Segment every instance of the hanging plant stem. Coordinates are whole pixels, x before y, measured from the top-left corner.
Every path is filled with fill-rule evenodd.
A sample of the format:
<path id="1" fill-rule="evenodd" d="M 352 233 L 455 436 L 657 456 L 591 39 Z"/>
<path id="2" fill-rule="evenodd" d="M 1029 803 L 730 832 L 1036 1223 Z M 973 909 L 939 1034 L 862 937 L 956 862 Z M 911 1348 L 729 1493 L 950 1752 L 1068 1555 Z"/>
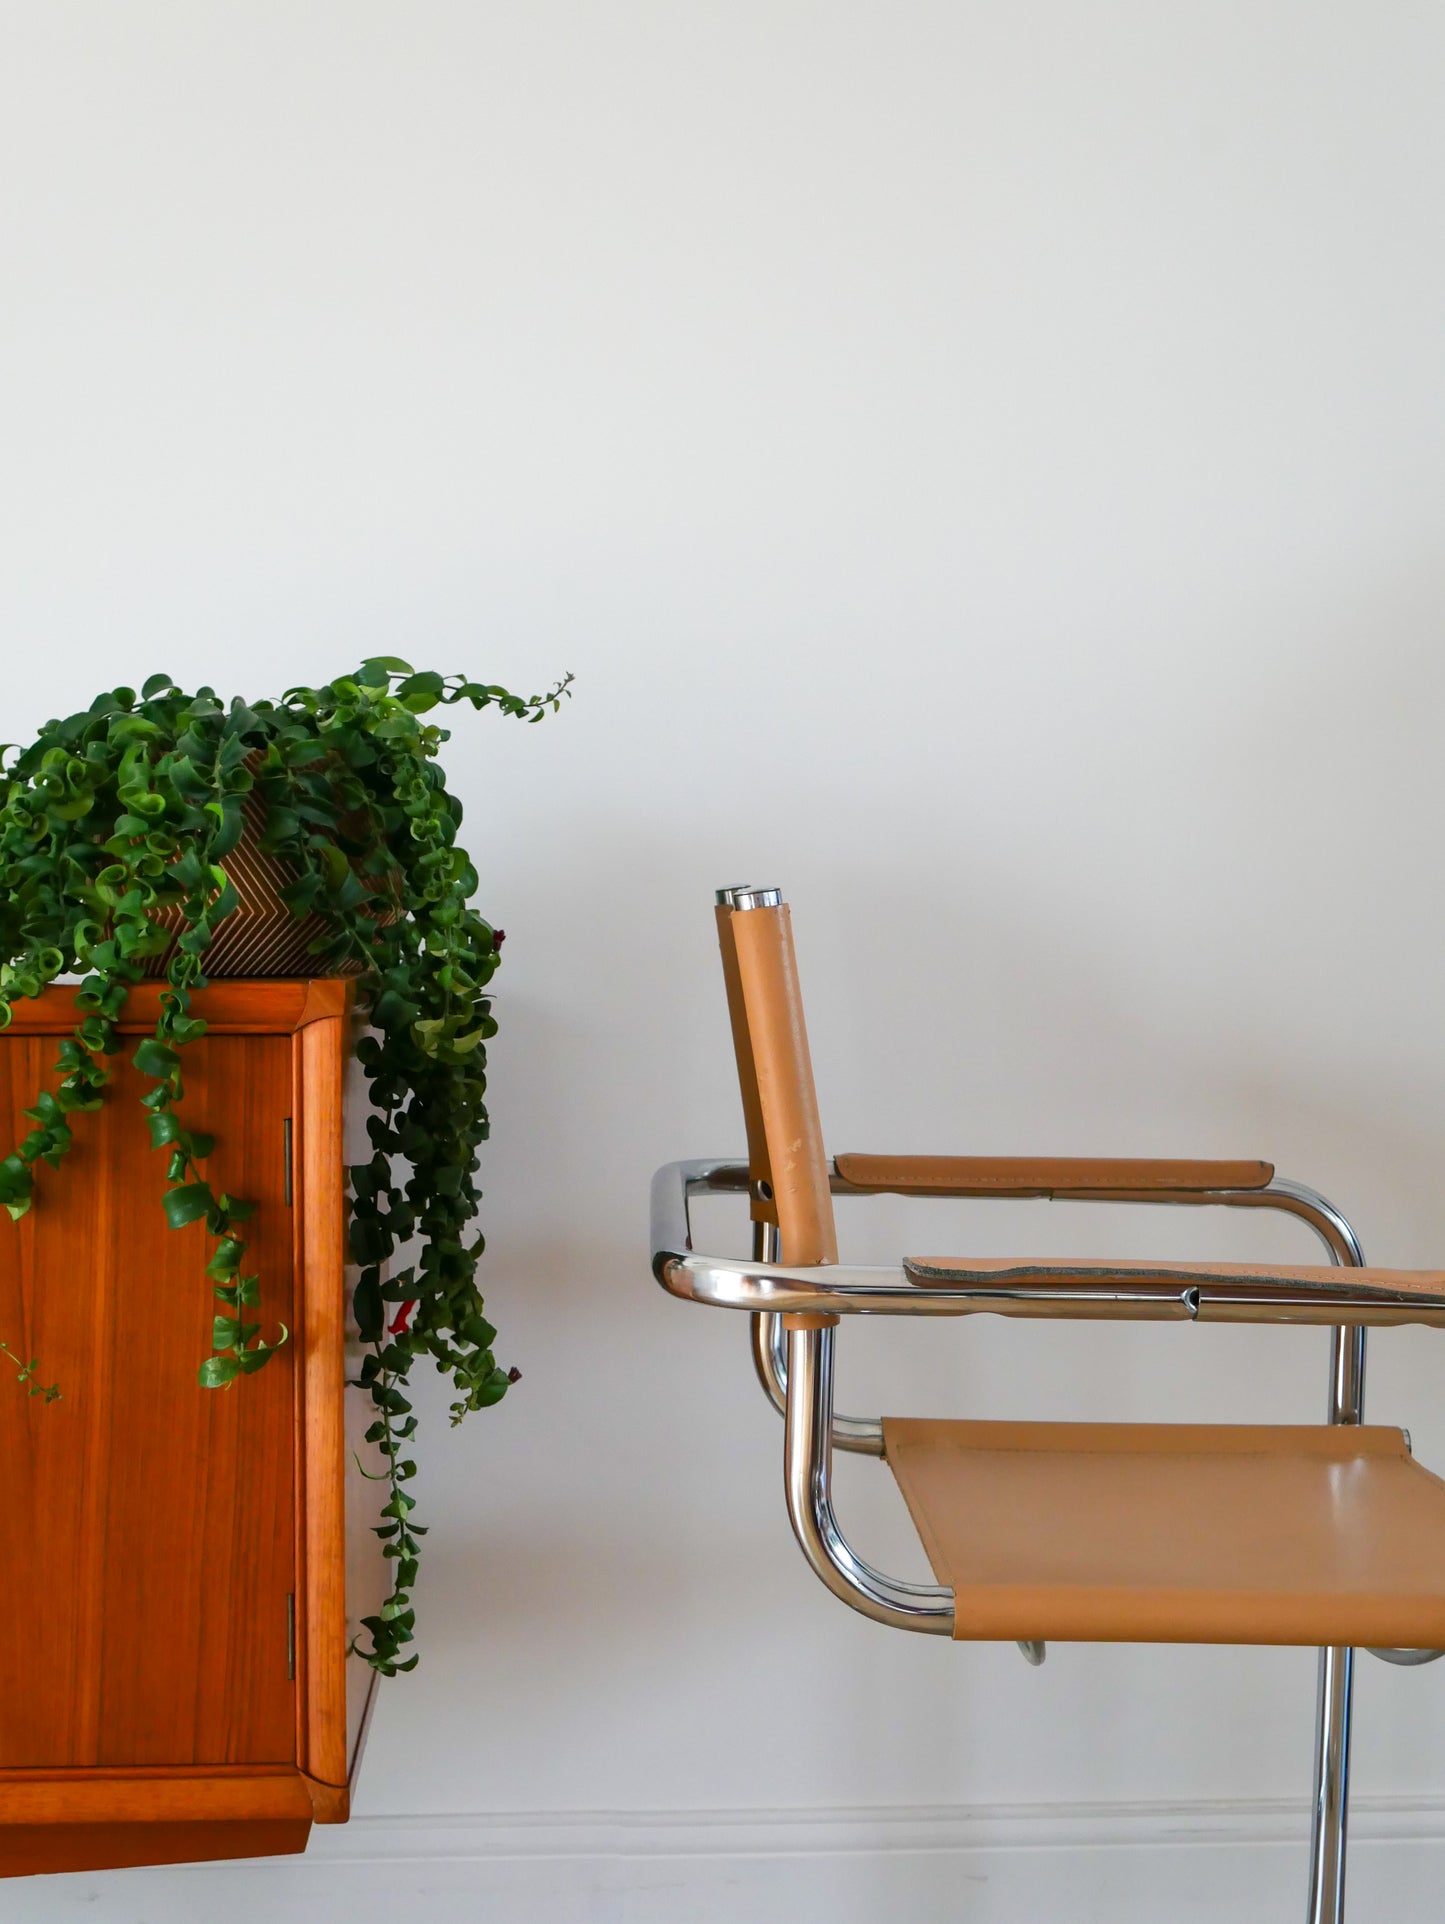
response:
<path id="1" fill-rule="evenodd" d="M 27 1363 L 22 1363 L 6 1342 L 0 1340 L 0 1352 L 8 1358 L 15 1369 L 17 1384 L 27 1387 L 27 1393 L 32 1397 L 42 1397 L 47 1404 L 59 1399 L 62 1393 L 58 1385 L 43 1386 L 37 1379 L 39 1364 L 37 1359 L 32 1359 Z"/>

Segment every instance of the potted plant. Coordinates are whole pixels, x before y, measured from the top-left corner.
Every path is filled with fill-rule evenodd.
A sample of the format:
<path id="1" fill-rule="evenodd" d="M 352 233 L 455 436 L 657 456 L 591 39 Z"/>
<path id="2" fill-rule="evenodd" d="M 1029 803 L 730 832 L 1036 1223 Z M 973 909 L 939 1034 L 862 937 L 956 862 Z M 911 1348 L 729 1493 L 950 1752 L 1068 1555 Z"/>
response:
<path id="1" fill-rule="evenodd" d="M 73 1140 L 72 1117 L 104 1102 L 120 1012 L 134 983 L 163 973 L 159 1022 L 135 1051 L 152 1145 L 165 1159 L 161 1203 L 173 1228 L 202 1220 L 214 1244 L 205 1274 L 221 1305 L 199 1381 L 220 1390 L 261 1369 L 287 1337 L 284 1328 L 263 1335 L 265 1279 L 246 1266 L 248 1201 L 213 1189 L 204 1168 L 214 1139 L 186 1125 L 184 1049 L 206 1030 L 192 995 L 220 974 L 354 974 L 369 1028 L 356 1049 L 369 1084 L 371 1159 L 350 1169 L 350 1250 L 359 1270 L 353 1313 L 367 1352 L 359 1379 L 377 1412 L 366 1437 L 381 1450 L 390 1487 L 381 1525 L 392 1591 L 358 1653 L 385 1675 L 409 1669 L 419 1531 L 406 1487 L 416 1468 L 404 1451 L 417 1426 L 405 1389 L 416 1359 L 427 1355 L 454 1383 L 453 1421 L 498 1401 L 517 1375 L 498 1364 L 476 1277 L 484 1240 L 475 1232 L 477 1146 L 486 1137 L 485 1044 L 496 1029 L 486 994 L 503 937 L 470 905 L 478 874 L 456 838 L 462 812 L 435 757 L 449 732 L 428 716 L 463 703 L 533 722 L 558 709 L 572 677 L 528 700 L 464 677 L 416 671 L 398 657 L 372 657 L 350 676 L 268 700 L 223 702 L 208 686 L 187 695 L 166 674 L 103 694 L 84 712 L 51 722 L 10 762 L 0 818 L 0 1028 L 18 999 L 36 996 L 59 977 L 80 975 L 77 1025 L 58 1050 L 55 1088 L 36 1091 L 29 1134 L 0 1162 L 0 1200 L 14 1220 L 30 1209 L 40 1165 L 58 1170 Z M 36 1370 L 0 1345 L 30 1393 L 53 1397 Z M 414 1239 L 416 1260 L 387 1276 L 387 1260 Z"/>

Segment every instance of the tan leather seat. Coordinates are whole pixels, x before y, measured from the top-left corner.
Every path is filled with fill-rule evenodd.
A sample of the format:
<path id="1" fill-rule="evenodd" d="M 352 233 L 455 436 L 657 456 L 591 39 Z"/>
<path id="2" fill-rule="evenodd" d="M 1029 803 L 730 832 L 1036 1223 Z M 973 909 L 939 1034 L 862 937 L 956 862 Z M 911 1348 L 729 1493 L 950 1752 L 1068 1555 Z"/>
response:
<path id="1" fill-rule="evenodd" d="M 1297 1427 L 1027 1423 L 886 1418 L 885 1450 L 938 1579 L 955 1590 L 955 1638 L 1445 1647 L 1445 1483 L 1414 1462 L 1400 1430 L 1373 1426 Z"/>

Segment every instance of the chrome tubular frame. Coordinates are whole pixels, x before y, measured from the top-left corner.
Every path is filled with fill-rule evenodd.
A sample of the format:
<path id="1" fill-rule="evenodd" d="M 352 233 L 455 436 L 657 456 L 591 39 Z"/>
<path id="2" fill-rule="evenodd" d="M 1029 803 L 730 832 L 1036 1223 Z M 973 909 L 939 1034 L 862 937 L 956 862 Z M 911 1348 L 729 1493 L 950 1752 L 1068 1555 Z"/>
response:
<path id="1" fill-rule="evenodd" d="M 653 1179 L 652 1243 L 654 1275 L 671 1294 L 697 1302 L 752 1311 L 951 1316 L 980 1313 L 1059 1319 L 1261 1321 L 1340 1326 L 1419 1323 L 1445 1326 L 1445 1301 L 1364 1285 L 1356 1293 L 1322 1292 L 1305 1280 L 1276 1276 L 1213 1279 L 1177 1265 L 1135 1275 L 1100 1264 L 1095 1280 L 1066 1282 L 1023 1264 L 1016 1279 L 1005 1282 L 995 1275 L 919 1288 L 902 1267 L 831 1264 L 824 1267 L 789 1267 L 757 1259 L 710 1256 L 693 1251 L 688 1219 L 688 1199 L 699 1194 L 746 1194 L 747 1166 L 735 1161 L 710 1160 L 667 1165 Z M 1265 1189 L 1190 1191 L 1054 1191 L 1057 1200 L 1267 1209 L 1293 1215 L 1309 1224 L 1336 1261 L 1356 1266 L 1358 1244 L 1343 1217 L 1322 1197 L 1300 1185 L 1277 1179 Z M 863 1195 L 879 1193 L 854 1187 L 833 1174 L 833 1193 Z M 759 1368 L 771 1368 L 764 1352 Z"/>
<path id="2" fill-rule="evenodd" d="M 1346 1646 L 1324 1647 L 1319 1651 L 1315 1730 L 1310 1875 L 1307 1924 L 1343 1924 L 1355 1651 Z M 1327 1417 L 1330 1424 L 1357 1424 L 1363 1421 L 1366 1333 L 1364 1327 L 1337 1327 L 1332 1333 Z M 1330 1243 L 1333 1262 L 1360 1267 L 1365 1262 L 1359 1241 L 1350 1230 L 1341 1249 Z"/>
<path id="3" fill-rule="evenodd" d="M 954 1622 L 953 1590 L 935 1585 L 915 1585 L 884 1576 L 855 1555 L 838 1529 L 831 1502 L 831 1468 L 833 1431 L 832 1382 L 835 1329 L 828 1327 L 789 1331 L 785 1427 L 785 1492 L 790 1522 L 809 1565 L 833 1594 L 875 1621 L 897 1628 L 951 1636 Z"/>
<path id="4" fill-rule="evenodd" d="M 752 1315 L 750 1333 L 755 1367 L 765 1393 L 781 1416 L 786 1412 L 787 1378 L 787 1340 L 781 1313 L 759 1312 Z M 837 1449 L 881 1458 L 884 1453 L 882 1420 L 874 1418 L 858 1418 L 835 1412 L 832 1419 L 832 1446 Z"/>
<path id="5" fill-rule="evenodd" d="M 1353 1651 L 1345 1646 L 1320 1649 L 1315 1730 L 1315 1765 L 1310 1882 L 1307 1915 L 1308 1924 L 1343 1924 L 1349 1783 L 1349 1757 L 1353 1702 Z"/>
<path id="6" fill-rule="evenodd" d="M 832 1592 L 862 1614 L 893 1627 L 946 1635 L 953 1631 L 953 1592 L 945 1587 L 906 1584 L 872 1569 L 850 1549 L 836 1523 L 831 1500 L 832 1449 L 882 1456 L 882 1422 L 836 1414 L 832 1405 L 834 1328 L 784 1329 L 784 1311 L 951 1316 L 992 1313 L 1020 1316 L 1325 1323 L 1332 1326 L 1328 1422 L 1349 1424 L 1363 1421 L 1366 1324 L 1445 1323 L 1445 1307 L 1398 1300 L 1377 1289 L 1323 1299 L 1287 1283 L 1226 1293 L 1126 1277 L 1066 1289 L 1048 1281 L 918 1288 L 901 1269 L 830 1264 L 826 1271 L 781 1266 L 776 1229 L 756 1224 L 752 1261 L 694 1254 L 687 1203 L 696 1194 L 747 1194 L 748 1168 L 736 1158 L 668 1164 L 653 1178 L 652 1267 L 661 1286 L 682 1298 L 751 1311 L 753 1359 L 764 1393 L 785 1418 L 785 1491 L 791 1524 L 810 1566 Z M 1343 1924 L 1354 1651 L 1339 1647 L 1320 1650 L 1308 1924 Z M 1326 1198 L 1305 1186 L 1278 1177 L 1258 1190 L 1052 1192 L 1061 1200 L 1264 1209 L 1295 1215 L 1317 1235 L 1335 1266 L 1364 1267 L 1363 1251 L 1350 1223 Z M 1435 1661 L 1441 1650 L 1381 1650 L 1370 1653 L 1394 1664 L 1413 1666 Z M 1030 1663 L 1043 1663 L 1045 1644 L 1022 1640 L 1018 1646 Z M 835 1194 L 872 1194 L 846 1182 L 833 1170 L 830 1185 Z"/>
<path id="7" fill-rule="evenodd" d="M 1090 1194 L 1083 1200 L 1151 1200 L 1167 1204 L 1213 1202 L 1236 1207 L 1264 1207 L 1298 1216 L 1317 1234 L 1334 1262 L 1359 1266 L 1363 1261 L 1353 1230 L 1336 1208 L 1316 1192 L 1281 1178 L 1265 1190 L 1182 1195 L 1153 1192 L 1126 1197 Z M 750 1320 L 753 1361 L 762 1389 L 780 1416 L 786 1408 L 786 1343 L 781 1314 L 773 1311 L 754 1311 Z M 832 1447 L 852 1453 L 883 1456 L 882 1421 L 834 1413 Z M 757 1264 L 778 1268 L 779 1232 L 771 1224 L 755 1223 L 753 1255 Z M 707 1165 L 711 1173 L 692 1187 L 693 1193 L 737 1189 L 734 1164 Z M 859 1193 L 835 1174 L 830 1185 L 836 1194 Z M 1339 1360 L 1332 1367 L 1332 1380 L 1338 1380 Z M 1159 1298 L 1152 1299 L 1157 1315 Z M 969 1200 L 990 1200 L 986 1195 Z"/>

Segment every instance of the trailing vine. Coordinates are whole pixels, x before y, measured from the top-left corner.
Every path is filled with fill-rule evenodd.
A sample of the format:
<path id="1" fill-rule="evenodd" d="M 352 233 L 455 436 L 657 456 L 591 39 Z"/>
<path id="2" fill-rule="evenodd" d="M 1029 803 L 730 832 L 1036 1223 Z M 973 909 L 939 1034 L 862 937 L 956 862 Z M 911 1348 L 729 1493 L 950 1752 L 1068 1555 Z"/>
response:
<path id="1" fill-rule="evenodd" d="M 26 1387 L 29 1396 L 42 1398 L 48 1403 L 59 1399 L 61 1392 L 58 1385 L 45 1386 L 38 1382 L 37 1375 L 39 1364 L 37 1359 L 32 1359 L 27 1363 L 22 1363 L 7 1343 L 0 1341 L 0 1352 L 7 1357 L 14 1368 L 17 1384 Z"/>
<path id="2" fill-rule="evenodd" d="M 357 1652 L 385 1675 L 414 1667 L 412 1594 L 423 1530 L 412 1519 L 414 1410 L 405 1393 L 414 1362 L 427 1355 L 453 1382 L 452 1421 L 498 1401 L 518 1375 L 499 1366 L 475 1275 L 485 1242 L 475 1230 L 477 1149 L 488 1133 L 484 1049 L 496 1026 L 486 994 L 503 938 L 471 905 L 478 873 L 455 839 L 463 814 L 435 758 L 450 733 L 424 716 L 461 703 L 535 723 L 558 709 L 572 678 L 530 699 L 463 677 L 416 671 L 397 657 L 378 657 L 321 688 L 292 687 L 278 701 L 222 702 L 208 686 L 186 695 L 166 674 L 101 695 L 85 712 L 48 723 L 11 764 L 0 819 L 0 1022 L 62 974 L 80 974 L 75 1031 L 59 1044 L 53 1089 L 41 1091 L 26 1116 L 35 1126 L 0 1163 L 0 1203 L 17 1220 L 33 1205 L 39 1165 L 58 1170 L 74 1139 L 71 1118 L 104 1102 L 128 992 L 166 957 L 158 1023 L 135 1051 L 152 1145 L 166 1154 L 163 1208 L 173 1228 L 200 1221 L 215 1244 L 205 1271 L 221 1304 L 199 1381 L 218 1389 L 262 1368 L 287 1339 L 285 1327 L 264 1339 L 263 1278 L 247 1268 L 243 1226 L 255 1204 L 214 1189 L 204 1170 L 215 1139 L 183 1121 L 183 1053 L 207 1028 L 191 998 L 206 985 L 205 952 L 239 901 L 224 865 L 251 823 L 261 850 L 291 868 L 285 899 L 296 917 L 318 916 L 314 974 L 354 972 L 371 1029 L 357 1047 L 371 1095 L 370 1159 L 351 1168 L 350 1250 L 359 1272 L 352 1305 L 366 1353 L 358 1380 L 377 1411 L 366 1438 L 381 1451 L 387 1496 L 378 1533 L 391 1566 L 391 1592 Z M 10 1350 L 0 1343 L 31 1395 L 54 1396 Z M 412 1242 L 415 1259 L 392 1274 L 387 1265 Z"/>

